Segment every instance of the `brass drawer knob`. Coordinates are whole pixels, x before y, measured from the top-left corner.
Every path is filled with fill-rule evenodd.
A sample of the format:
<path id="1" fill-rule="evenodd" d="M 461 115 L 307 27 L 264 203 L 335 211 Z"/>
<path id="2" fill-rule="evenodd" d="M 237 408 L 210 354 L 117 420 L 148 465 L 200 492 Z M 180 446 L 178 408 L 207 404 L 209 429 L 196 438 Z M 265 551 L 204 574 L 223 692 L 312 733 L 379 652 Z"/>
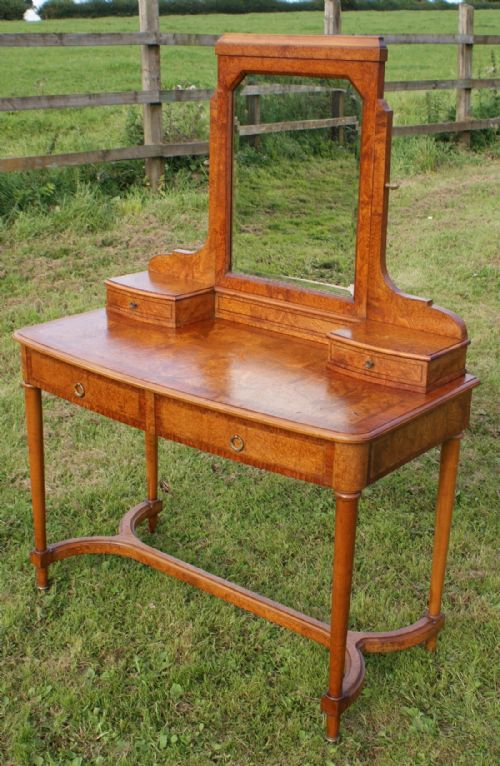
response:
<path id="1" fill-rule="evenodd" d="M 132 301 L 129 304 L 130 309 L 134 310 L 138 308 L 138 304 L 136 302 Z"/>
<path id="2" fill-rule="evenodd" d="M 238 453 L 244 450 L 245 445 L 244 441 L 240 435 L 236 434 L 230 437 L 230 445 L 233 450 Z"/>
<path id="3" fill-rule="evenodd" d="M 370 369 L 371 369 L 375 366 L 375 362 L 371 359 L 367 359 L 364 364 L 364 367 L 369 370 Z"/>
<path id="4" fill-rule="evenodd" d="M 77 397 L 82 399 L 85 395 L 85 389 L 82 383 L 79 382 L 74 385 L 74 391 Z"/>

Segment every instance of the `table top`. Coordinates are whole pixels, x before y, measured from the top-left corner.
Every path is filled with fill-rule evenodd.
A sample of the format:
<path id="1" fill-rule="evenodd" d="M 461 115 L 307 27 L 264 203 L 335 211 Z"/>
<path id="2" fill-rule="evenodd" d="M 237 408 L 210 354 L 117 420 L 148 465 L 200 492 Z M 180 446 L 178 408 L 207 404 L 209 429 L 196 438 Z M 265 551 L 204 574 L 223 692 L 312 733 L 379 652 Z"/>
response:
<path id="1" fill-rule="evenodd" d="M 102 309 L 52 321 L 17 331 L 14 338 L 25 346 L 102 375 L 179 399 L 205 405 L 211 409 L 238 415 L 298 432 L 341 441 L 367 441 L 416 417 L 423 412 L 436 407 L 477 384 L 476 378 L 468 374 L 427 394 L 421 394 L 354 379 L 326 368 L 327 350 L 326 345 L 218 319 L 194 323 L 183 328 L 167 329 L 113 318 Z"/>

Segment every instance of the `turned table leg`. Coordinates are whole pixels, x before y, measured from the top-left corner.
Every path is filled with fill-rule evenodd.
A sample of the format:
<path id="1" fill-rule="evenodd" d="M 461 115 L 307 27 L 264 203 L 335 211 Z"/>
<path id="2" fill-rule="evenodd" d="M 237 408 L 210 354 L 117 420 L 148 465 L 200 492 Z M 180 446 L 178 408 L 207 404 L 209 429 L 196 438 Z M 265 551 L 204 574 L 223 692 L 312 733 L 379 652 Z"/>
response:
<path id="1" fill-rule="evenodd" d="M 326 735 L 328 740 L 335 742 L 338 738 L 341 713 L 345 706 L 342 691 L 345 666 L 345 659 L 354 554 L 358 504 L 361 493 L 336 493 L 335 530 L 333 568 L 331 623 L 329 682 L 328 691 L 322 700 L 322 708 L 326 715 Z"/>
<path id="2" fill-rule="evenodd" d="M 438 493 L 436 506 L 434 542 L 428 612 L 430 617 L 438 617 L 440 612 L 448 548 L 455 494 L 456 481 L 460 449 L 461 434 L 442 443 Z M 437 642 L 437 634 L 426 642 L 426 648 L 430 651 L 435 651 Z"/>
<path id="3" fill-rule="evenodd" d="M 43 428 L 43 418 L 41 396 L 41 390 L 24 382 L 27 431 L 31 485 L 33 519 L 34 529 L 35 550 L 38 554 L 45 552 L 47 548 L 46 539 L 46 519 L 45 496 Z M 36 584 L 39 590 L 46 590 L 48 586 L 48 567 L 36 565 Z"/>

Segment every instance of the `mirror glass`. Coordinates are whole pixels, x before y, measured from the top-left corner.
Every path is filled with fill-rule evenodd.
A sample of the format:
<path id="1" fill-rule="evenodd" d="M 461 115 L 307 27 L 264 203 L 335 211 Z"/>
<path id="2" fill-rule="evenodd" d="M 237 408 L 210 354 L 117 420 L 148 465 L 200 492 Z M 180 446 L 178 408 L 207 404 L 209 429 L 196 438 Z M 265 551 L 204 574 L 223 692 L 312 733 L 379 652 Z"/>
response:
<path id="1" fill-rule="evenodd" d="M 353 296 L 358 198 L 360 127 L 362 119 L 362 98 L 348 81 L 319 78 L 248 75 L 234 92 L 234 113 L 235 131 L 233 165 L 233 195 L 231 272 L 293 284 L 297 287 L 329 293 L 349 298 Z"/>

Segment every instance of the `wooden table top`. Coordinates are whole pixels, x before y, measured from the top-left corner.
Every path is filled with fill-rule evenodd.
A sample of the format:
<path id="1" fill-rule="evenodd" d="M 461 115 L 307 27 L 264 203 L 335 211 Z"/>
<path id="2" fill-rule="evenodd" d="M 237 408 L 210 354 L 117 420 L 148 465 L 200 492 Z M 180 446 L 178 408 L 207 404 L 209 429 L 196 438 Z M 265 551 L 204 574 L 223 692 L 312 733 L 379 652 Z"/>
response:
<path id="1" fill-rule="evenodd" d="M 14 338 L 25 346 L 108 377 L 211 408 L 302 433 L 343 441 L 363 442 L 392 429 L 476 385 L 478 380 L 469 374 L 429 393 L 421 394 L 357 380 L 326 369 L 327 349 L 325 345 L 222 320 L 202 321 L 177 330 L 142 325 L 108 317 L 104 309 L 52 321 L 17 331 Z"/>

